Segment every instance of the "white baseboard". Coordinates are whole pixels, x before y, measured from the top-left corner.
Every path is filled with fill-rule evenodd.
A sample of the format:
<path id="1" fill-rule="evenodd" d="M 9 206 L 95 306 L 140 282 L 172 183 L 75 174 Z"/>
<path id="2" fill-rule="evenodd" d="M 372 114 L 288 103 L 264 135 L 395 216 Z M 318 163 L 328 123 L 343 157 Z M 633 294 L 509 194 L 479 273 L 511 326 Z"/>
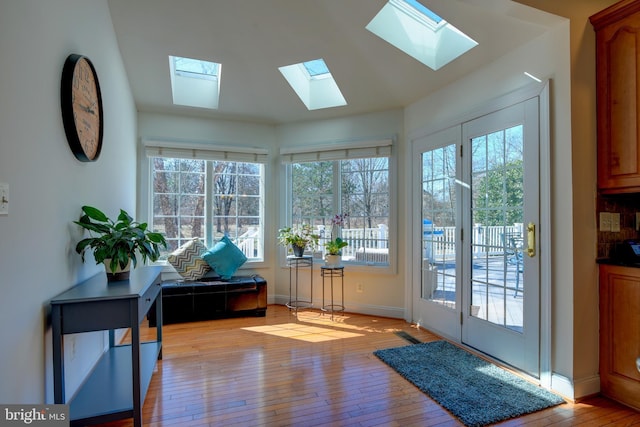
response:
<path id="1" fill-rule="evenodd" d="M 383 317 L 404 319 L 405 315 L 405 311 L 404 308 L 398 307 L 383 306 L 362 304 L 359 304 L 346 304 L 345 311 L 348 312 Z M 274 304 L 285 305 L 289 300 L 289 295 L 276 295 L 268 297 L 268 304 Z M 313 304 L 313 308 L 319 308 L 321 303 L 318 301 Z"/>
<path id="2" fill-rule="evenodd" d="M 566 377 L 556 373 L 552 373 L 551 380 L 551 390 L 563 396 L 568 399 L 575 400 L 574 387 L 573 383 L 570 379 Z"/>
<path id="3" fill-rule="evenodd" d="M 598 375 L 596 375 L 572 381 L 568 378 L 559 374 L 555 373 L 552 376 L 552 380 L 551 389 L 564 397 L 573 401 L 582 398 L 600 393 L 600 379 Z"/>
<path id="4" fill-rule="evenodd" d="M 594 395 L 600 392 L 600 379 L 599 375 L 595 375 L 585 378 L 578 379 L 574 381 L 574 391 L 575 399 L 578 399 L 593 395 Z"/>

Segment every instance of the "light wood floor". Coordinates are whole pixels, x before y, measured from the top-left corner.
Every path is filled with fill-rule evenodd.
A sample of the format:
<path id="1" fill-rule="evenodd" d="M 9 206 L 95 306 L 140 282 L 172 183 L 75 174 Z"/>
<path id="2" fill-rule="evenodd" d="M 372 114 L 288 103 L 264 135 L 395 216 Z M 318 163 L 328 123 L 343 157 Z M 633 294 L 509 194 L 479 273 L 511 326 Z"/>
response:
<path id="1" fill-rule="evenodd" d="M 375 357 L 372 352 L 377 349 L 409 345 L 394 332 L 405 331 L 421 341 L 434 340 L 438 337 L 401 320 L 349 314 L 337 315 L 332 322 L 329 315 L 310 310 L 300 311 L 297 316 L 283 306 L 271 305 L 265 318 L 249 317 L 164 326 L 163 360 L 159 362 L 143 407 L 144 425 L 155 426 L 456 426 L 462 425 L 445 410 Z M 620 426 L 640 425 L 640 413 L 600 397 L 594 397 L 577 404 L 569 403 L 502 423 L 502 426 Z M 131 426 L 130 419 L 109 426 Z"/>

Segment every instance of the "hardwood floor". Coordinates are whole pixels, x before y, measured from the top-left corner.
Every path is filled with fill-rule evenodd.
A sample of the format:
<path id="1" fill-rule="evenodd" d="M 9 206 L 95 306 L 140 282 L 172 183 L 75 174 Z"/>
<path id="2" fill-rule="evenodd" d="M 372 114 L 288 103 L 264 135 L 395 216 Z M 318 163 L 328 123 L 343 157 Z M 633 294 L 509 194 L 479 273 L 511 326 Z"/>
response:
<path id="1" fill-rule="evenodd" d="M 410 344 L 396 333 L 403 330 L 422 342 L 438 339 L 434 334 L 418 329 L 402 320 L 351 314 L 336 315 L 332 323 L 329 315 L 311 310 L 303 310 L 296 315 L 283 306 L 270 305 L 264 318 L 249 317 L 171 325 L 163 327 L 163 360 L 159 362 L 143 407 L 144 424 L 150 426 L 450 426 L 462 425 L 446 411 L 373 355 L 373 350 Z M 570 403 L 504 422 L 501 426 L 623 426 L 640 425 L 640 413 L 601 397 L 594 397 L 577 404 Z M 107 424 L 112 427 L 133 425 L 131 420 Z"/>

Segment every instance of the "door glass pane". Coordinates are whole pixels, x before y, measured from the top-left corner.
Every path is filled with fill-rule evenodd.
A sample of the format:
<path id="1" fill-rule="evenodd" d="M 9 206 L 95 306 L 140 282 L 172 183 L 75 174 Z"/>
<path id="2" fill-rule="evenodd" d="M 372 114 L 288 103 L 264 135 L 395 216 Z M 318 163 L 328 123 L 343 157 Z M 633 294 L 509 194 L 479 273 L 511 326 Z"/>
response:
<path id="1" fill-rule="evenodd" d="M 455 309 L 456 305 L 456 230 L 455 226 L 456 210 L 456 144 L 446 146 L 425 152 L 422 156 L 422 221 L 423 225 L 422 236 L 422 289 L 421 294 L 423 298 L 450 308 Z"/>
<path id="2" fill-rule="evenodd" d="M 471 272 L 471 315 L 521 333 L 523 329 L 523 276 L 524 272 L 523 255 L 523 126 L 519 125 L 514 127 L 476 137 L 471 140 L 472 188 L 472 205 L 471 209 L 472 223 L 471 248 L 472 263 Z"/>

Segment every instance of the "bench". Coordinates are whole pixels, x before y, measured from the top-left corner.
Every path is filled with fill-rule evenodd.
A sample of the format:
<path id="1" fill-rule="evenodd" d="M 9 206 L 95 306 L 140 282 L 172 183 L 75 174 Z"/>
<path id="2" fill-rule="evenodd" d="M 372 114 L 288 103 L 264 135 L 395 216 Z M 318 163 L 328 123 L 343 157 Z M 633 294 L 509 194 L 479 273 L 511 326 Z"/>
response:
<path id="1" fill-rule="evenodd" d="M 169 280 L 162 283 L 162 310 L 163 324 L 167 324 L 242 316 L 265 316 L 267 305 L 267 284 L 265 279 L 258 275 L 244 276 L 235 276 L 228 280 L 223 280 L 212 271 L 201 279 L 194 281 Z M 148 321 L 151 327 L 156 325 L 155 309 L 149 309 Z"/>

